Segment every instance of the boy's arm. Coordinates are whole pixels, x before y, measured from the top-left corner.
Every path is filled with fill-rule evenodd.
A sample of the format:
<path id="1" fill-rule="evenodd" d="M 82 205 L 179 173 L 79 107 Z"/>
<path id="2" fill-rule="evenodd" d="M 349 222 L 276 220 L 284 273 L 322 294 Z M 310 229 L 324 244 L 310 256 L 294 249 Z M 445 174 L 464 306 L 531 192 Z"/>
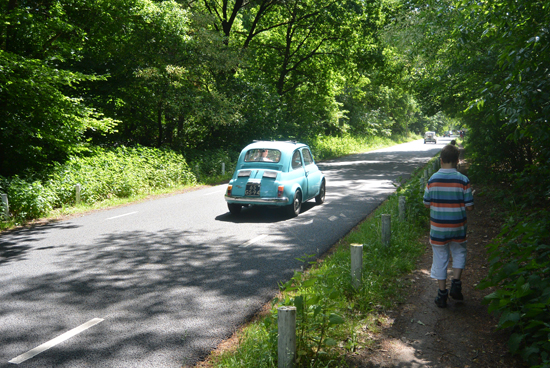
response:
<path id="1" fill-rule="evenodd" d="M 472 206 L 466 206 L 466 210 L 469 211 L 475 210 L 474 209 L 474 205 L 470 205 Z"/>
<path id="2" fill-rule="evenodd" d="M 425 204 L 424 202 L 424 206 L 429 209 L 430 209 L 430 205 L 429 204 Z"/>

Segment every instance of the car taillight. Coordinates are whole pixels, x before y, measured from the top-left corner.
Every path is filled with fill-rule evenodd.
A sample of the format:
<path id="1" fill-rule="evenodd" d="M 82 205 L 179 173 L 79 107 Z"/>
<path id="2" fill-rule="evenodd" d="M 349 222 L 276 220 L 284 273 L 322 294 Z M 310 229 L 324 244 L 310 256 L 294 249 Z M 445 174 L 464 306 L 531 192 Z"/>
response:
<path id="1" fill-rule="evenodd" d="M 227 190 L 227 196 L 231 196 L 232 192 L 232 185 L 228 185 Z"/>
<path id="2" fill-rule="evenodd" d="M 277 194 L 279 198 L 283 196 L 284 190 L 284 186 L 278 186 L 278 194 Z"/>

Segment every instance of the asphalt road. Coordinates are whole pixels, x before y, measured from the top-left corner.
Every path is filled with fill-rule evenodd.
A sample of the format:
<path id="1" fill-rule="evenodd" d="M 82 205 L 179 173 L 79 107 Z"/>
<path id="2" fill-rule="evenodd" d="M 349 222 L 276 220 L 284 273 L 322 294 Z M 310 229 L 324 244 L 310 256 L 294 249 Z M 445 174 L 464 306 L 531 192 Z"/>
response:
<path id="1" fill-rule="evenodd" d="M 245 208 L 239 217 L 230 215 L 223 197 L 225 185 L 92 213 L 65 221 L 0 234 L 0 367 L 178 367 L 194 364 L 205 356 L 275 295 L 280 281 L 287 281 L 302 264 L 296 258 L 309 254 L 322 254 L 396 190 L 392 183 L 399 177 L 405 178 L 435 155 L 450 139 L 440 139 L 437 145 L 414 142 L 318 164 L 327 176 L 327 198 L 325 204 L 317 206 L 313 200 L 304 204 L 298 218 L 288 219 L 281 209 Z"/>

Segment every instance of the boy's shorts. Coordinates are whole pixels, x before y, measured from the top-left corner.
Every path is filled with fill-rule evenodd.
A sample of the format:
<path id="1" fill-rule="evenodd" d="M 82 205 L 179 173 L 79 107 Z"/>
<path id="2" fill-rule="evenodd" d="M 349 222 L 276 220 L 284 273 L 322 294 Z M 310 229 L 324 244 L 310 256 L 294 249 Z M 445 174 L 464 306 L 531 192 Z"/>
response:
<path id="1" fill-rule="evenodd" d="M 431 277 L 438 280 L 443 280 L 447 279 L 447 268 L 449 263 L 450 255 L 452 254 L 453 261 L 452 268 L 464 269 L 466 261 L 467 251 L 466 246 L 467 242 L 459 243 L 455 242 L 451 242 L 442 246 L 432 245 L 433 253 L 433 261 L 431 271 Z"/>

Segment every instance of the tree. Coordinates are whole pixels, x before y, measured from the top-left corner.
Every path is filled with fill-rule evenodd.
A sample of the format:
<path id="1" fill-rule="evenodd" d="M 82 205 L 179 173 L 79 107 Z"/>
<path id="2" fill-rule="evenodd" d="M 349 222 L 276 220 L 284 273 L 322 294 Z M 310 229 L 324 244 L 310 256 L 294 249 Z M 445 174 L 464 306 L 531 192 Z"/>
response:
<path id="1" fill-rule="evenodd" d="M 71 153 L 83 148 L 85 131 L 93 130 L 105 133 L 111 131 L 115 125 L 115 120 L 103 117 L 101 113 L 85 104 L 82 98 L 77 92 L 78 85 L 83 82 L 102 80 L 103 77 L 57 68 L 60 62 L 72 56 L 73 50 L 80 49 L 84 32 L 79 28 L 70 22 L 65 8 L 58 2 L 42 2 L 10 1 L 2 4 L 0 15 L 1 32 L 0 37 L 0 119 L 2 123 L 0 130 L 0 174 L 7 176 L 19 173 L 28 168 L 38 169 L 48 165 L 53 160 L 62 159 Z"/>

